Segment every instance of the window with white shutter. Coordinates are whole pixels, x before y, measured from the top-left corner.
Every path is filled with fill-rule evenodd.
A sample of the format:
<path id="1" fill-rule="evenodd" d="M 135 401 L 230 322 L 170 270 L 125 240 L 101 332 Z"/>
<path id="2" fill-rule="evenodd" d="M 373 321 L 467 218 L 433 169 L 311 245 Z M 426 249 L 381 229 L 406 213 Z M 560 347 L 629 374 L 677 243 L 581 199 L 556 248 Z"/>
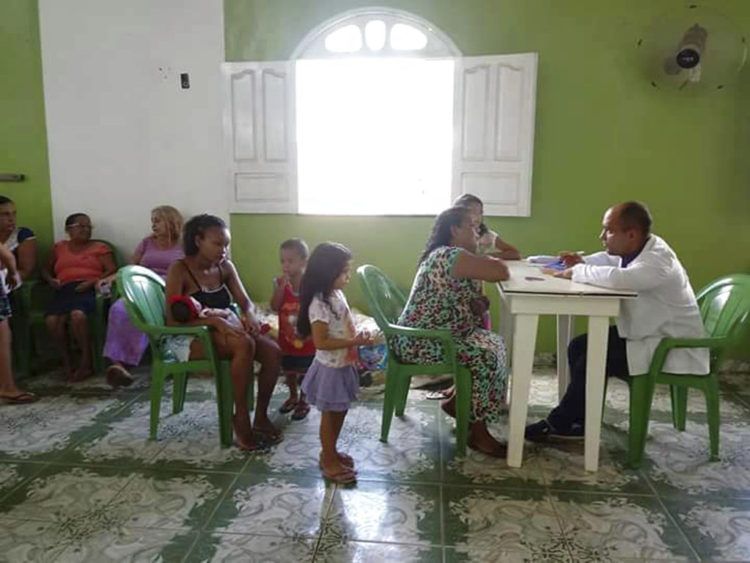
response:
<path id="1" fill-rule="evenodd" d="M 344 215 L 435 215 L 462 193 L 472 193 L 483 199 L 487 216 L 530 216 L 537 54 L 463 57 L 449 38 L 429 22 L 400 10 L 370 8 L 348 12 L 317 27 L 302 41 L 290 62 L 225 63 L 225 98 L 224 125 L 227 161 L 227 177 L 233 212 Z"/>

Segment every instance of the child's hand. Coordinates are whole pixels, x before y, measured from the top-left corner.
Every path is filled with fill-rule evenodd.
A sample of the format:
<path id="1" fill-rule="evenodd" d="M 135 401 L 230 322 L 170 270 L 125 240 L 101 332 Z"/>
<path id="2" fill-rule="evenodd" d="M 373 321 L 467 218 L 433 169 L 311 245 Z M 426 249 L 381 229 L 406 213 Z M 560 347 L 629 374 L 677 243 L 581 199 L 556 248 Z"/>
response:
<path id="1" fill-rule="evenodd" d="M 245 334 L 245 330 L 231 323 L 222 317 L 208 317 L 210 320 L 210 325 L 220 334 L 226 337 L 231 336 L 239 336 Z"/>
<path id="2" fill-rule="evenodd" d="M 260 324 L 255 317 L 247 313 L 243 313 L 240 318 L 245 331 L 251 335 L 259 335 L 261 332 L 260 328 Z"/>
<path id="3" fill-rule="evenodd" d="M 82 293 L 94 287 L 95 281 L 85 281 L 87 282 L 82 282 L 77 285 L 76 284 L 75 291 L 78 293 Z"/>
<path id="4" fill-rule="evenodd" d="M 62 285 L 58 278 L 50 278 L 48 281 L 49 285 L 54 289 L 59 289 Z"/>
<path id="5" fill-rule="evenodd" d="M 12 290 L 19 286 L 21 281 L 20 276 L 17 270 L 8 269 L 6 276 L 6 284 L 10 290 Z"/>
<path id="6" fill-rule="evenodd" d="M 374 337 L 367 331 L 359 331 L 353 339 L 354 345 L 359 346 L 366 346 L 374 344 Z"/>

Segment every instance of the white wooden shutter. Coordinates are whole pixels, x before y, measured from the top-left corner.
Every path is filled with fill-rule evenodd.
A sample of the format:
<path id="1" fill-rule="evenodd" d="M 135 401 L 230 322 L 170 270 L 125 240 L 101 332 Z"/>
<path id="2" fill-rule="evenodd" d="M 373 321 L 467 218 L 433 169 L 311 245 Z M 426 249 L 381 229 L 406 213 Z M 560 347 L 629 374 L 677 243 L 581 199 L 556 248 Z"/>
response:
<path id="1" fill-rule="evenodd" d="M 227 185 L 229 190 L 230 211 L 242 213 L 295 213 L 297 209 L 297 167 L 295 114 L 294 63 L 290 61 L 276 62 L 249 62 L 223 63 L 222 68 L 224 87 L 224 112 L 223 119 Z"/>
<path id="2" fill-rule="evenodd" d="M 538 55 L 534 53 L 495 56 L 467 57 L 457 59 L 455 88 L 453 173 L 452 192 L 454 198 L 464 193 L 474 194 L 483 200 L 485 216 L 530 216 L 537 64 Z"/>

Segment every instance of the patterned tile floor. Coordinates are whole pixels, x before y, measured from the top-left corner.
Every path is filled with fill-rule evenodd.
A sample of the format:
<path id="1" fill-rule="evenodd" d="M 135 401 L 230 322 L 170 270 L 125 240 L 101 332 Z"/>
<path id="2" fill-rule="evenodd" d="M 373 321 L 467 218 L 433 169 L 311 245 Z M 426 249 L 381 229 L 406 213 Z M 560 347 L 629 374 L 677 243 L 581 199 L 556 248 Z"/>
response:
<path id="1" fill-rule="evenodd" d="M 277 414 L 276 421 L 284 427 L 285 440 L 269 453 L 249 455 L 219 447 L 212 380 L 191 379 L 185 411 L 169 415 L 169 397 L 165 397 L 159 441 L 147 441 L 149 406 L 145 373 L 132 388 L 111 392 L 100 378 L 72 386 L 64 386 L 51 375 L 26 382 L 44 398 L 34 405 L 0 407 L 0 561 L 261 561 L 265 562 L 412 561 L 541 561 L 750 560 L 750 375 L 726 375 L 722 401 L 722 462 L 708 463 L 705 409 L 699 396 L 690 396 L 690 416 L 686 432 L 678 434 L 669 423 L 668 397 L 657 395 L 644 469 L 637 471 L 624 469 L 628 391 L 619 381 L 610 384 L 599 473 L 583 472 L 582 444 L 526 445 L 524 466 L 519 470 L 472 452 L 465 460 L 454 460 L 451 423 L 421 391 L 412 391 L 406 417 L 393 423 L 389 445 L 377 441 L 381 401 L 376 389 L 367 389 L 347 418 L 341 444 L 357 461 L 361 477 L 356 487 L 327 486 L 317 471 L 318 415 L 314 412 L 302 423 Z M 533 382 L 532 420 L 556 402 L 556 378 L 541 373 Z M 285 388 L 279 386 L 273 400 L 276 407 L 284 398 Z"/>

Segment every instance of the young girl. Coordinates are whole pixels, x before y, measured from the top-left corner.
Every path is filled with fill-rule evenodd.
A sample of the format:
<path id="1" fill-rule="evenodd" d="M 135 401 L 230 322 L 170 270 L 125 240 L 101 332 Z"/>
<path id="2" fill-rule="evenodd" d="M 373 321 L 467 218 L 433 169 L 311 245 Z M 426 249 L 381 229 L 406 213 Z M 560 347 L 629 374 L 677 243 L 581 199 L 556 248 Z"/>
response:
<path id="1" fill-rule="evenodd" d="M 351 252 L 345 247 L 337 243 L 324 243 L 317 246 L 312 253 L 302 279 L 300 293 L 300 314 L 298 320 L 298 332 L 303 338 L 311 334 L 316 350 L 315 357 L 303 380 L 302 388 L 310 404 L 314 404 L 321 412 L 320 437 L 321 443 L 320 466 L 323 476 L 339 484 L 352 483 L 357 479 L 352 457 L 337 450 L 336 446 L 350 402 L 355 399 L 359 386 L 358 375 L 354 367 L 357 357 L 357 346 L 371 344 L 372 338 L 364 333 L 356 333 L 351 313 L 342 290 L 350 280 Z"/>

